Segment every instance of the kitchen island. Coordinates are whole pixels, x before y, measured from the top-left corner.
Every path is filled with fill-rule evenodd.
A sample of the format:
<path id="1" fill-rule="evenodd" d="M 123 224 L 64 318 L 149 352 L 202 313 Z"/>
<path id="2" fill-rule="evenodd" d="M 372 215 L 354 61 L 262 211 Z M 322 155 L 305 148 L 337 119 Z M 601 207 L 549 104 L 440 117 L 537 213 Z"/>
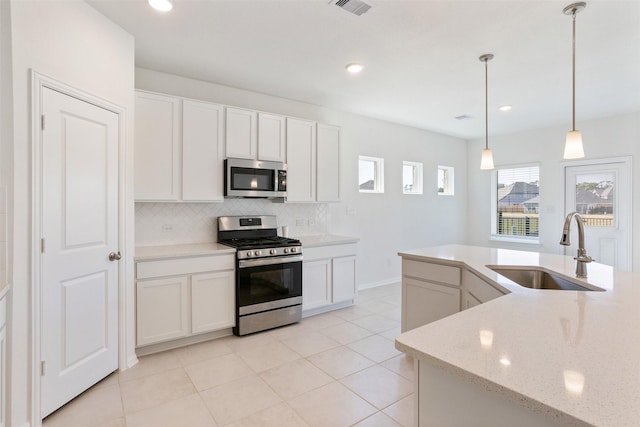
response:
<path id="1" fill-rule="evenodd" d="M 605 291 L 536 290 L 523 287 L 496 273 L 486 265 L 538 266 L 575 280 L 575 261 L 570 256 L 456 245 L 447 245 L 399 253 L 403 260 L 457 268 L 474 274 L 506 294 L 479 305 L 406 332 L 396 338 L 396 347 L 416 360 L 416 426 L 547 426 L 565 425 L 640 426 L 640 322 L 640 274 L 622 271 L 595 262 L 588 265 L 588 279 L 580 280 Z"/>

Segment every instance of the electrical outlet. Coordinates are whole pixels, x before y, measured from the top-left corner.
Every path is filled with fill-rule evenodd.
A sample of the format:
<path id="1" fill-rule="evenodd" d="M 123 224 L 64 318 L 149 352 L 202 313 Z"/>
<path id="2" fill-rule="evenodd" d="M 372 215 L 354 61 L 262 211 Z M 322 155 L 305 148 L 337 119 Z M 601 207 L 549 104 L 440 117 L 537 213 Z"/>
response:
<path id="1" fill-rule="evenodd" d="M 296 226 L 297 226 L 301 227 L 305 225 L 305 220 L 303 219 L 296 219 Z"/>
<path id="2" fill-rule="evenodd" d="M 346 214 L 349 216 L 355 215 L 356 213 L 357 212 L 355 207 L 350 207 L 352 206 L 348 207 L 347 208 Z"/>
<path id="3" fill-rule="evenodd" d="M 173 230 L 173 225 L 171 224 L 163 224 L 162 229 L 163 232 L 169 232 Z"/>
<path id="4" fill-rule="evenodd" d="M 316 223 L 315 219 L 312 218 L 308 220 L 309 227 L 310 226 L 315 226 L 316 224 Z"/>

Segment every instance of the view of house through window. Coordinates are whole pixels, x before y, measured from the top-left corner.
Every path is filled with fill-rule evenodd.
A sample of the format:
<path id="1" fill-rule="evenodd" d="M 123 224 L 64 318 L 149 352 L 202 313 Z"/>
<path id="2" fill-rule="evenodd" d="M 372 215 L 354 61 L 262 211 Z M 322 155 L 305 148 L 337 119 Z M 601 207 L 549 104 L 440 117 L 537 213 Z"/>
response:
<path id="1" fill-rule="evenodd" d="M 407 161 L 403 161 L 403 194 L 423 194 L 423 165 L 422 163 Z"/>
<path id="2" fill-rule="evenodd" d="M 384 166 L 384 159 L 380 158 L 364 156 L 359 156 L 359 192 L 378 193 L 384 193 L 384 178 L 383 174 Z"/>
<path id="3" fill-rule="evenodd" d="M 521 238 L 537 238 L 539 234 L 539 166 L 530 166 L 526 167 L 497 169 L 497 192 L 495 226 L 494 235 Z"/>
<path id="4" fill-rule="evenodd" d="M 575 201 L 576 211 L 581 215 L 586 226 L 609 227 L 614 226 L 615 188 L 615 171 L 610 173 L 588 174 L 582 174 L 576 175 L 576 186 Z"/>
<path id="5" fill-rule="evenodd" d="M 454 195 L 454 168 L 447 166 L 438 166 L 438 195 Z"/>

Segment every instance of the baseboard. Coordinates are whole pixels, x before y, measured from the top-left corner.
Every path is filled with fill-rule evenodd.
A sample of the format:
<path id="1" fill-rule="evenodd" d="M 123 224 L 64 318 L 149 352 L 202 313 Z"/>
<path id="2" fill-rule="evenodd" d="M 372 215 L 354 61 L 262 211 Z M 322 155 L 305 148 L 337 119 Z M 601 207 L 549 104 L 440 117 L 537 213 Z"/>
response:
<path id="1" fill-rule="evenodd" d="M 130 368 L 134 366 L 138 363 L 138 359 L 136 355 L 134 353 L 127 361 L 127 365 L 125 368 L 125 370 Z"/>
<path id="2" fill-rule="evenodd" d="M 231 335 L 233 334 L 231 328 L 226 328 L 222 330 L 196 335 L 189 337 L 158 343 L 136 348 L 136 352 L 137 356 L 143 356 L 190 345 L 207 341 Z"/>
<path id="3" fill-rule="evenodd" d="M 372 282 L 364 284 L 360 284 L 358 287 L 358 291 L 363 290 L 391 284 L 400 283 L 401 281 L 401 277 L 397 277 L 399 278 L 391 278 L 376 282 Z"/>
<path id="4" fill-rule="evenodd" d="M 348 300 L 334 304 L 319 307 L 312 309 L 302 311 L 302 317 L 305 318 L 316 315 L 348 307 L 353 305 L 354 301 L 352 300 Z"/>

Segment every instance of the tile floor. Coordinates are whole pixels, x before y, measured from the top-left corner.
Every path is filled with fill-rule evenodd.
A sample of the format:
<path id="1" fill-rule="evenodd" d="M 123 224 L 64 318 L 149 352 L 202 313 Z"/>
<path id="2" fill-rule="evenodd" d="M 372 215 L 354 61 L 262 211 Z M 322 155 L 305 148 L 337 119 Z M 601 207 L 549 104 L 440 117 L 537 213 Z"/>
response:
<path id="1" fill-rule="evenodd" d="M 393 340 L 400 331 L 400 284 L 395 284 L 360 291 L 354 306 L 304 319 L 297 324 L 244 337 L 228 337 L 140 358 L 137 365 L 126 371 L 113 374 L 44 420 L 44 427 L 167 427 L 332 426 L 356 426 L 360 427 L 411 426 L 413 417 L 413 361 L 395 349 Z"/>

